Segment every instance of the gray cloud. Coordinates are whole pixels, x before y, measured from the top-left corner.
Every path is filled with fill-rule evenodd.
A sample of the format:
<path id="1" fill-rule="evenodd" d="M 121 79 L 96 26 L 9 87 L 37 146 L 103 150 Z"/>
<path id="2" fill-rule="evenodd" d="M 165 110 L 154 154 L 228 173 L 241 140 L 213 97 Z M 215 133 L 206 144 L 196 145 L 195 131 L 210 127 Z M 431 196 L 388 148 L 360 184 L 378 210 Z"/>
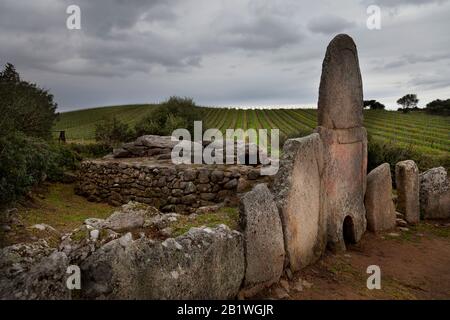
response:
<path id="1" fill-rule="evenodd" d="M 333 15 L 322 15 L 324 16 L 317 17 L 313 19 L 309 22 L 307 26 L 308 26 L 309 30 L 315 33 L 321 33 L 326 35 L 330 35 L 339 33 L 346 30 L 353 28 L 356 24 L 341 17 Z"/>
<path id="2" fill-rule="evenodd" d="M 376 1 L 380 6 L 399 10 L 402 15 L 383 15 L 381 31 L 371 31 L 365 28 L 367 2 L 340 2 L 320 1 L 307 3 L 294 0 L 137 0 L 133 1 L 117 0 L 92 1 L 86 0 L 1 0 L 0 8 L 0 63 L 13 62 L 23 77 L 51 90 L 62 110 L 99 105 L 151 102 L 160 101 L 171 95 L 192 96 L 198 103 L 206 105 L 232 105 L 255 106 L 291 104 L 312 106 L 316 104 L 321 64 L 327 44 L 335 33 L 348 32 L 354 37 L 358 47 L 366 97 L 379 100 L 388 104 L 413 85 L 420 97 L 444 96 L 449 90 L 449 59 L 450 41 L 448 37 L 450 6 L 449 1 Z M 80 5 L 82 16 L 82 31 L 66 30 L 66 7 L 73 3 Z"/>

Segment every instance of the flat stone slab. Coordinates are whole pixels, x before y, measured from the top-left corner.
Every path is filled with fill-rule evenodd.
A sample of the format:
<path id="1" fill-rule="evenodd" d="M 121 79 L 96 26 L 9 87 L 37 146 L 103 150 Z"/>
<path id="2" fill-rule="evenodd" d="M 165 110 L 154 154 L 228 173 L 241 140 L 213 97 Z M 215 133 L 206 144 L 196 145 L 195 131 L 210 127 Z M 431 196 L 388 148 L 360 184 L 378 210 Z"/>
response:
<path id="1" fill-rule="evenodd" d="M 265 184 L 259 184 L 241 198 L 240 206 L 241 224 L 245 240 L 246 266 L 244 285 L 247 291 L 254 289 L 258 291 L 264 287 L 277 282 L 282 275 L 285 255 L 282 225 L 276 204 L 273 195 Z"/>
<path id="2" fill-rule="evenodd" d="M 409 223 L 413 224 L 419 222 L 420 218 L 419 189 L 419 171 L 417 166 L 413 160 L 406 160 L 405 161 L 401 161 L 396 164 L 395 171 L 397 191 L 397 210 L 405 215 L 405 220 Z"/>
<path id="3" fill-rule="evenodd" d="M 447 175 L 447 172 L 444 167 L 438 167 L 427 170 L 427 171 L 419 175 L 420 187 L 420 209 L 426 219 L 439 219 L 450 218 L 450 186 L 449 179 Z"/>
<path id="4" fill-rule="evenodd" d="M 287 140 L 283 148 L 283 153 L 280 163 L 280 168 L 275 178 L 272 189 L 280 212 L 285 240 L 286 253 L 291 271 L 296 271 L 316 261 L 323 253 L 326 243 L 326 216 L 321 207 L 322 199 L 322 188 L 321 179 L 323 168 L 323 151 L 322 142 L 318 134 L 315 133 L 305 137 Z"/>
<path id="5" fill-rule="evenodd" d="M 393 229 L 396 224 L 396 217 L 395 208 L 392 197 L 392 181 L 389 163 L 384 163 L 371 171 L 367 177 L 367 187 L 365 197 L 365 203 L 367 222 L 367 227 L 370 231 L 377 232 Z"/>

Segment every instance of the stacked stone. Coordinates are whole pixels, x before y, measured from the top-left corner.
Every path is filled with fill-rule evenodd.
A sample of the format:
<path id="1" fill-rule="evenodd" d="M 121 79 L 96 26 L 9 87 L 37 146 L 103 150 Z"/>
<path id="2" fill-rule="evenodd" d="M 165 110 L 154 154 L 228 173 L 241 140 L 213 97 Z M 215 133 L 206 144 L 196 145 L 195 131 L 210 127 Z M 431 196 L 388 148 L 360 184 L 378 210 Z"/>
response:
<path id="1" fill-rule="evenodd" d="M 237 202 L 237 194 L 248 190 L 258 182 L 266 182 L 271 178 L 260 176 L 260 171 L 258 167 L 239 165 L 232 166 L 218 165 L 199 165 L 195 166 L 179 165 L 174 165 L 167 163 L 155 163 L 146 165 L 132 162 L 107 160 L 83 161 L 80 171 L 77 193 L 86 197 L 91 201 L 106 201 L 116 206 L 131 201 L 136 201 L 152 205 L 164 212 L 173 212 L 186 213 L 193 212 L 196 208 L 222 202 L 226 200 Z"/>

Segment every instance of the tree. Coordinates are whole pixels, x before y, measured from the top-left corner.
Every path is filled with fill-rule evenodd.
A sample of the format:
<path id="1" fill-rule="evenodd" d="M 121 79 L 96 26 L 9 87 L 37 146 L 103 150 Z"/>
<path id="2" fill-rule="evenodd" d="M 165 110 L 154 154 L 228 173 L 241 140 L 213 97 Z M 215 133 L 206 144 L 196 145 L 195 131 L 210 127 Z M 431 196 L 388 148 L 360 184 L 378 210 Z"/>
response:
<path id="1" fill-rule="evenodd" d="M 127 124 L 122 122 L 115 117 L 111 118 L 108 118 L 97 124 L 95 130 L 95 137 L 96 141 L 101 143 L 110 147 L 117 147 L 120 143 L 125 142 L 131 138 L 132 136 L 131 130 Z"/>
<path id="2" fill-rule="evenodd" d="M 397 100 L 397 104 L 401 105 L 403 109 L 403 112 L 408 112 L 410 108 L 417 108 L 417 105 L 419 101 L 416 94 L 408 94 Z"/>
<path id="3" fill-rule="evenodd" d="M 368 107 L 373 110 L 383 110 L 385 109 L 385 105 L 375 100 L 365 100 L 363 104 L 363 108 L 367 108 Z"/>
<path id="4" fill-rule="evenodd" d="M 174 130 L 180 128 L 184 128 L 188 130 L 193 134 L 194 125 L 194 121 L 201 121 L 204 114 L 203 109 L 197 106 L 191 98 L 185 98 L 173 96 L 159 106 L 155 108 L 156 109 L 136 124 L 135 129 L 137 135 L 139 136 L 147 134 L 166 135 L 171 135 Z"/>
<path id="5" fill-rule="evenodd" d="M 437 114 L 441 115 L 450 116 L 450 99 L 444 100 L 437 99 L 430 102 L 426 105 L 425 111 L 428 113 L 433 114 Z"/>
<path id="6" fill-rule="evenodd" d="M 15 68 L 11 63 L 5 65 L 4 70 L 0 72 L 0 110 L 1 114 L 0 125 L 0 134 L 4 134 L 14 131 L 20 131 L 29 136 L 47 139 L 51 138 L 51 130 L 55 121 L 58 116 L 56 112 L 57 105 L 53 100 L 53 96 L 48 91 L 38 87 L 34 84 L 21 79 Z"/>

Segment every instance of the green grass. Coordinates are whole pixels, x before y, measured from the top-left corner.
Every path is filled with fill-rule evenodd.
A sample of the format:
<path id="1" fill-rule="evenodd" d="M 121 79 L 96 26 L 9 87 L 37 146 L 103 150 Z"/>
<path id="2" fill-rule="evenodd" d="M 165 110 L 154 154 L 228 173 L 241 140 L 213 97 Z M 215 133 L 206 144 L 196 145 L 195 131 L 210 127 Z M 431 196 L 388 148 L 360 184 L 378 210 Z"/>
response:
<path id="1" fill-rule="evenodd" d="M 178 236 L 187 232 L 190 228 L 195 227 L 199 227 L 203 226 L 212 228 L 217 226 L 221 224 L 225 224 L 231 229 L 235 230 L 238 229 L 239 219 L 239 213 L 237 208 L 227 207 L 221 207 L 218 211 L 210 213 L 199 214 L 195 219 L 191 219 L 187 216 L 180 216 L 178 220 L 171 225 L 171 227 L 173 230 L 172 236 Z"/>
<path id="2" fill-rule="evenodd" d="M 90 218 L 106 218 L 113 212 L 114 207 L 104 203 L 99 203 L 89 202 L 84 198 L 75 194 L 73 185 L 69 184 L 56 183 L 48 185 L 48 189 L 42 192 L 43 198 L 41 199 L 37 198 L 32 206 L 28 207 L 23 207 L 19 209 L 20 220 L 27 226 L 31 226 L 35 224 L 45 223 L 53 227 L 62 232 L 68 232 L 82 224 L 85 219 Z"/>
<path id="3" fill-rule="evenodd" d="M 431 115 L 421 112 L 413 112 L 405 114 L 396 111 L 374 110 L 364 110 L 364 125 L 374 140 L 393 143 L 401 147 L 412 148 L 420 153 L 432 156 L 450 157 L 450 117 Z M 239 110 L 227 108 L 206 108 L 205 128 L 218 128 L 224 132 L 229 128 L 267 128 L 278 128 L 283 136 L 304 135 L 312 132 L 317 125 L 317 109 L 244 110 Z M 67 140 L 81 142 L 89 142 L 94 140 L 95 124 L 107 117 L 115 116 L 119 119 L 132 126 L 141 118 L 152 112 L 154 105 L 127 105 L 90 109 L 61 113 L 60 120 L 55 124 L 54 130 L 66 130 Z"/>

